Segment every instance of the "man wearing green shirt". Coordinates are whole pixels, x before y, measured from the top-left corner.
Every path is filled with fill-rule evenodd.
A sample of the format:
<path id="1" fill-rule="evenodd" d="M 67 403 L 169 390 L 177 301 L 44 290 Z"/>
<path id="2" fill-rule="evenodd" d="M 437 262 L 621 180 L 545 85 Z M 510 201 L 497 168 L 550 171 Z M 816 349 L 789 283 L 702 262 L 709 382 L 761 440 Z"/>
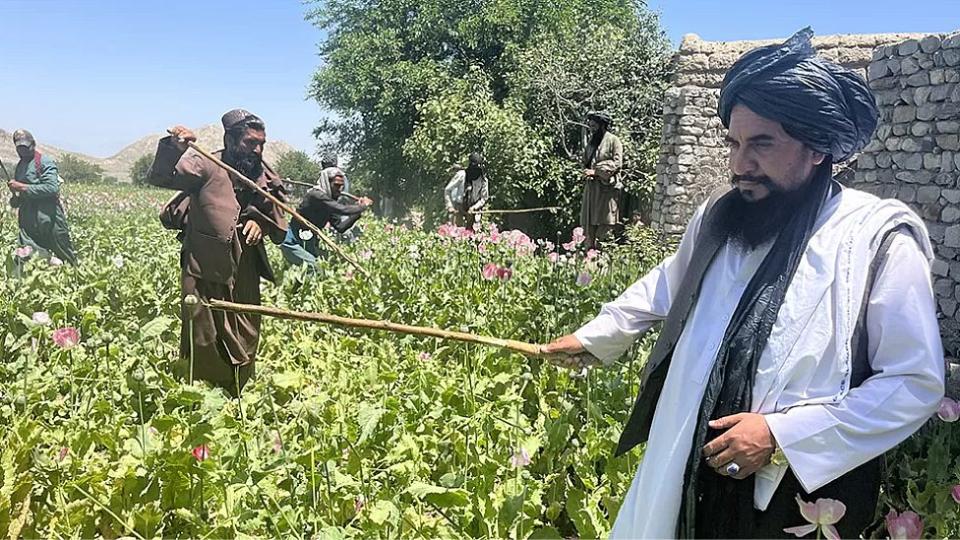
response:
<path id="1" fill-rule="evenodd" d="M 71 240 L 65 214 L 59 198 L 59 177 L 56 164 L 52 159 L 39 153 L 36 149 L 35 138 L 26 130 L 17 130 L 12 136 L 20 160 L 16 167 L 13 180 L 7 183 L 12 195 L 10 205 L 18 210 L 19 234 L 19 246 L 31 248 L 31 252 L 46 258 L 54 256 L 70 264 L 75 264 L 77 259 Z"/>

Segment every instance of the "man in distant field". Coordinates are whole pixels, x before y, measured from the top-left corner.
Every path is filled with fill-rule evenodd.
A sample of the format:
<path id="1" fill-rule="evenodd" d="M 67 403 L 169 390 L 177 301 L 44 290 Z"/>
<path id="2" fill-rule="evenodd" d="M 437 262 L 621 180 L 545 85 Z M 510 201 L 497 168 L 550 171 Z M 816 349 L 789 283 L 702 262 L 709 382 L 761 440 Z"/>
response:
<path id="1" fill-rule="evenodd" d="M 60 181 L 56 163 L 49 157 L 36 150 L 36 142 L 31 133 L 25 130 L 17 130 L 13 135 L 16 151 L 20 159 L 16 167 L 13 179 L 7 184 L 12 194 L 10 205 L 18 209 L 19 237 L 19 245 L 42 257 L 49 258 L 54 257 L 71 264 L 76 264 L 77 258 L 72 243 L 65 213 L 60 201 Z"/>
<path id="2" fill-rule="evenodd" d="M 260 315 L 214 311 L 203 305 L 204 301 L 214 299 L 260 305 L 260 279 L 275 280 L 263 242 L 266 236 L 276 243 L 282 242 L 286 224 L 280 209 L 262 195 L 246 186 L 213 162 L 188 147 L 187 142 L 196 141 L 194 133 L 181 125 L 171 129 L 172 135 L 161 139 L 147 181 L 154 186 L 180 190 L 189 194 L 190 202 L 183 230 L 183 243 L 180 257 L 182 296 L 192 295 L 200 299 L 200 304 L 182 306 L 181 356 L 188 361 L 191 351 L 189 321 L 193 322 L 193 362 L 194 376 L 222 387 L 235 396 L 253 374 L 258 345 L 260 325 Z M 283 197 L 281 180 L 264 167 L 261 159 L 266 137 L 264 123 L 260 118 L 242 109 L 234 109 L 223 115 L 224 149 L 215 153 L 219 158 L 279 198 Z"/>
<path id="3" fill-rule="evenodd" d="M 875 100 L 860 75 L 815 56 L 807 28 L 784 43 L 750 50 L 733 65 L 723 81 L 718 111 L 726 132 L 733 189 L 713 195 L 692 217 L 677 252 L 601 309 L 600 314 L 575 332 L 545 346 L 545 351 L 564 365 L 613 360 L 657 322 L 664 321 L 642 374 L 641 391 L 619 441 L 618 455 L 646 441 L 644 456 L 615 521 L 612 538 L 774 538 L 810 534 L 796 500 L 836 499 L 846 504 L 846 514 L 830 533 L 856 539 L 873 522 L 879 493 L 882 455 L 912 434 L 936 411 L 944 390 L 944 361 L 930 276 L 932 250 L 924 223 L 907 205 L 843 187 L 832 176 L 832 165 L 851 158 L 869 142 L 879 119 Z"/>
<path id="4" fill-rule="evenodd" d="M 325 191 L 315 187 L 308 191 L 298 208 L 298 212 L 313 224 L 322 229 L 329 225 L 340 234 L 350 229 L 360 218 L 363 212 L 371 206 L 372 202 L 369 198 L 361 197 L 356 204 L 345 204 L 338 201 L 344 189 L 345 177 L 337 168 L 330 172 L 329 190 Z M 313 232 L 298 221 L 292 221 L 283 242 L 280 246 L 286 260 L 295 265 L 313 265 L 321 251 L 318 239 Z"/>
<path id="5" fill-rule="evenodd" d="M 612 240 L 620 224 L 621 216 L 620 204 L 622 196 L 623 145 L 620 139 L 610 131 L 613 120 L 606 112 L 593 111 L 586 116 L 590 139 L 587 144 L 582 161 L 582 176 L 584 184 L 581 207 L 580 223 L 585 233 L 587 248 L 592 249 L 598 247 L 598 242 Z"/>

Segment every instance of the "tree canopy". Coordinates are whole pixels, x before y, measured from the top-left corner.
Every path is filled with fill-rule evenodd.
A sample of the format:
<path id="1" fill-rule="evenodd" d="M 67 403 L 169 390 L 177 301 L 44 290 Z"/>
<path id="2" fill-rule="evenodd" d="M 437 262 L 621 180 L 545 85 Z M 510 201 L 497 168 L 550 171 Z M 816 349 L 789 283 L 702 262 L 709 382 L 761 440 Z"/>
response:
<path id="1" fill-rule="evenodd" d="M 470 152 L 478 151 L 485 157 L 496 207 L 520 207 L 546 203 L 563 205 L 565 211 L 539 227 L 544 234 L 573 223 L 581 187 L 578 173 L 585 114 L 592 109 L 607 110 L 615 119 L 614 131 L 624 139 L 628 190 L 644 200 L 651 192 L 655 155 L 660 135 L 660 99 L 669 74 L 670 47 L 655 16 L 636 0 L 384 0 L 315 0 L 308 17 L 327 34 L 319 49 L 323 62 L 314 77 L 311 91 L 319 103 L 337 115 L 316 128 L 317 137 L 351 155 L 351 177 L 365 189 L 395 197 L 400 208 L 419 203 L 429 213 L 441 210 L 443 190 L 451 164 L 462 163 Z"/>

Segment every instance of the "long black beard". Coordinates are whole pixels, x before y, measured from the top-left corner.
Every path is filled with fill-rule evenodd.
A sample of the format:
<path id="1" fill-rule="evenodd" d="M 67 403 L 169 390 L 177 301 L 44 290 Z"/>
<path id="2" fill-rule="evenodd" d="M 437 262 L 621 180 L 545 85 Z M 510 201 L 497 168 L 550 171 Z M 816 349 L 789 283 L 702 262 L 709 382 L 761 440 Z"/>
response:
<path id="1" fill-rule="evenodd" d="M 760 183 L 771 191 L 768 196 L 758 201 L 747 201 L 738 189 L 737 196 L 732 198 L 719 215 L 717 224 L 724 237 L 752 249 L 776 237 L 787 224 L 800 206 L 799 202 L 809 195 L 817 178 L 797 190 L 785 191 L 776 186 L 767 178 L 743 178 Z M 736 177 L 732 181 L 735 185 L 741 178 Z"/>
<path id="2" fill-rule="evenodd" d="M 234 148 L 227 148 L 224 153 L 224 161 L 236 169 L 245 176 L 255 182 L 263 173 L 263 164 L 260 156 L 254 153 L 244 153 Z"/>

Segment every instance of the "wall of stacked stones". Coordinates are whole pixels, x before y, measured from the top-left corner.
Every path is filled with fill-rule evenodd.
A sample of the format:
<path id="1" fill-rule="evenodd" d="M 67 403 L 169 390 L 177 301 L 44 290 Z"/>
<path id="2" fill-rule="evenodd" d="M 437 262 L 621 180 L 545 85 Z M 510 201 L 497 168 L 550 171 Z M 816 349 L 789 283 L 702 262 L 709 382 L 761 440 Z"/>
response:
<path id="1" fill-rule="evenodd" d="M 925 221 L 935 248 L 936 258 L 932 266 L 935 292 L 940 310 L 942 335 L 948 352 L 956 357 L 960 353 L 960 191 L 960 33 L 950 35 L 931 35 L 877 48 L 868 69 L 868 80 L 881 108 L 881 120 L 875 138 L 857 159 L 853 186 L 883 197 L 894 197 L 908 203 Z"/>
<path id="2" fill-rule="evenodd" d="M 960 355 L 960 166 L 960 35 L 883 34 L 816 37 L 813 43 L 821 55 L 863 74 L 876 94 L 881 111 L 881 122 L 874 139 L 844 175 L 856 187 L 884 197 L 895 197 L 909 204 L 926 220 L 937 255 L 933 267 L 935 291 L 939 305 L 944 343 L 950 355 Z M 681 233 L 699 203 L 728 181 L 724 129 L 715 113 L 722 77 L 737 58 L 751 48 L 779 41 L 707 42 L 694 35 L 686 36 L 675 58 L 675 81 L 664 98 L 663 126 L 651 225 L 667 233 Z"/>
<path id="3" fill-rule="evenodd" d="M 783 40 L 723 42 L 707 42 L 692 34 L 685 37 L 675 58 L 675 78 L 664 99 L 663 127 L 652 213 L 652 225 L 668 233 L 681 233 L 697 205 L 728 180 L 725 146 L 723 140 L 725 131 L 716 113 L 719 90 L 724 74 L 743 53 L 755 47 L 775 43 Z M 815 37 L 813 43 L 819 54 L 849 68 L 857 70 L 864 75 L 877 47 L 915 37 L 910 34 L 884 34 L 880 35 L 829 36 Z"/>

